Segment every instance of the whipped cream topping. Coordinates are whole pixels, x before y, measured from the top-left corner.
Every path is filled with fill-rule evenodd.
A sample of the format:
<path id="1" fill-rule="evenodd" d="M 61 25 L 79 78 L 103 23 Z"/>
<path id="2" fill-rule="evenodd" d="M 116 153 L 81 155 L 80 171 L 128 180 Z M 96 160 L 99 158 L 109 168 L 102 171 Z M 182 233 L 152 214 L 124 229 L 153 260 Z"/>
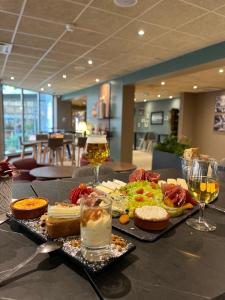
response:
<path id="1" fill-rule="evenodd" d="M 60 204 L 56 205 L 48 206 L 48 215 L 49 217 L 62 218 L 76 218 L 80 216 L 80 206 L 75 205 L 71 205 L 71 204 L 67 206 L 68 205 L 58 205 Z"/>

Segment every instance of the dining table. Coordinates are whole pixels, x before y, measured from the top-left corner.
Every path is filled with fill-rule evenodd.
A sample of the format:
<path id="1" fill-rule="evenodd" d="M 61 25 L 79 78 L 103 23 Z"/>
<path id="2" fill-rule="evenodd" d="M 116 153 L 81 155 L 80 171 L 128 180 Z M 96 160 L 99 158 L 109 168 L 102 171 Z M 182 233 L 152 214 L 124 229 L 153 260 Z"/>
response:
<path id="1" fill-rule="evenodd" d="M 98 274 L 92 273 L 57 252 L 50 255 L 40 255 L 6 282 L 0 286 L 0 299 L 12 299 L 35 300 L 46 299 L 50 300 L 87 299 L 124 299 L 181 300 L 225 299 L 225 214 L 207 206 L 204 214 L 216 223 L 217 229 L 212 232 L 201 232 L 193 229 L 182 222 L 154 242 L 145 242 L 137 239 L 113 228 L 114 233 L 132 242 L 137 247 L 134 251 L 128 254 Z M 40 241 L 31 234 L 25 231 L 13 221 L 9 220 L 0 225 L 0 271 L 6 270 L 19 263 L 33 252 Z M 40 182 L 20 183 L 13 183 L 13 198 L 33 196 L 47 197 L 50 203 L 67 200 L 71 189 L 79 185 L 79 181 L 88 182 L 90 177 L 76 179 L 72 178 Z M 181 177 L 180 171 L 173 169 L 163 169 L 158 171 L 161 175 L 161 179 Z M 225 183 L 223 178 L 220 183 L 220 192 L 215 204 L 225 208 Z M 124 173 L 114 173 L 109 179 L 115 178 L 127 182 L 129 175 Z M 101 180 L 105 180 L 107 176 L 101 176 Z"/>

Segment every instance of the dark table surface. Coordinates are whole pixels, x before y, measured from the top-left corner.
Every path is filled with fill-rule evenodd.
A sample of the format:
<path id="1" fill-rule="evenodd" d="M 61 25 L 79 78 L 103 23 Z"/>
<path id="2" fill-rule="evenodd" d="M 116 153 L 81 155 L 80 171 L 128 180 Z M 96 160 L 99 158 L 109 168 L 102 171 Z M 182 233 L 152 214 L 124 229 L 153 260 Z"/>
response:
<path id="1" fill-rule="evenodd" d="M 225 215 L 215 210 L 207 208 L 205 214 L 217 223 L 217 230 L 211 233 L 194 231 L 183 222 L 154 243 L 142 242 L 114 230 L 118 234 L 132 241 L 136 246 L 136 250 L 123 258 L 119 263 L 113 265 L 106 271 L 97 275 L 89 275 L 89 280 L 86 279 L 86 274 L 75 265 L 66 261 L 64 257 L 57 254 L 51 255 L 41 255 L 26 267 L 12 277 L 7 285 L 1 287 L 0 296 L 12 299 L 96 299 L 100 298 L 107 299 L 184 299 L 225 299 Z M 15 265 L 34 251 L 36 243 L 31 238 L 20 234 L 11 233 L 18 228 L 11 228 L 5 222 L 0 228 L 11 232 L 0 232 L 0 265 L 3 270 Z M 70 189 L 79 183 L 71 179 L 32 183 L 32 187 L 27 184 L 17 184 L 14 188 L 14 197 L 32 195 L 33 189 L 37 195 L 48 197 L 52 201 L 66 200 Z M 215 203 L 225 207 L 225 191 L 224 182 L 221 182 L 219 200 Z M 179 173 L 173 170 L 162 170 L 163 177 L 178 177 Z M 126 180 L 128 174 L 120 175 L 120 179 Z M 97 287 L 95 291 L 90 283 Z"/>

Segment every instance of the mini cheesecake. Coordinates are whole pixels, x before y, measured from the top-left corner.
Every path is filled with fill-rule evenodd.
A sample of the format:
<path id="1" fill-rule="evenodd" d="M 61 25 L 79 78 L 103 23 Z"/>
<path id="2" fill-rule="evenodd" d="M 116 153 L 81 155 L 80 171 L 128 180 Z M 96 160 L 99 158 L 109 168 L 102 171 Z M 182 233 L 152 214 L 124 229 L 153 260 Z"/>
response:
<path id="1" fill-rule="evenodd" d="M 169 215 L 165 209 L 157 206 L 142 206 L 142 207 L 135 209 L 134 217 L 134 221 L 135 225 L 142 229 L 150 231 L 159 231 L 164 229 L 168 226 L 169 222 Z"/>
<path id="2" fill-rule="evenodd" d="M 19 219 L 32 219 L 37 218 L 44 214 L 47 211 L 48 201 L 46 198 L 38 197 L 37 198 L 33 197 L 34 198 L 25 198 L 17 200 L 10 205 L 13 216 Z"/>

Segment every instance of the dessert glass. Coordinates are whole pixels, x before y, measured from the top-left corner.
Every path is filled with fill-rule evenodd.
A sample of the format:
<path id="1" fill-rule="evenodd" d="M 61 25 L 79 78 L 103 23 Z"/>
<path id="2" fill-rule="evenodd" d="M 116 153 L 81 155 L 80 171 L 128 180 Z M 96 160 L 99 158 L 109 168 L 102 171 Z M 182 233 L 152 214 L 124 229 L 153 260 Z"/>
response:
<path id="1" fill-rule="evenodd" d="M 110 199 L 104 196 L 100 196 L 100 197 L 96 194 L 94 198 L 92 195 L 82 197 L 80 202 L 81 210 L 81 224 L 80 222 L 81 230 L 81 252 L 84 258 L 89 261 L 99 261 L 104 260 L 110 257 L 111 253 L 111 243 L 112 221 L 112 204 Z"/>

